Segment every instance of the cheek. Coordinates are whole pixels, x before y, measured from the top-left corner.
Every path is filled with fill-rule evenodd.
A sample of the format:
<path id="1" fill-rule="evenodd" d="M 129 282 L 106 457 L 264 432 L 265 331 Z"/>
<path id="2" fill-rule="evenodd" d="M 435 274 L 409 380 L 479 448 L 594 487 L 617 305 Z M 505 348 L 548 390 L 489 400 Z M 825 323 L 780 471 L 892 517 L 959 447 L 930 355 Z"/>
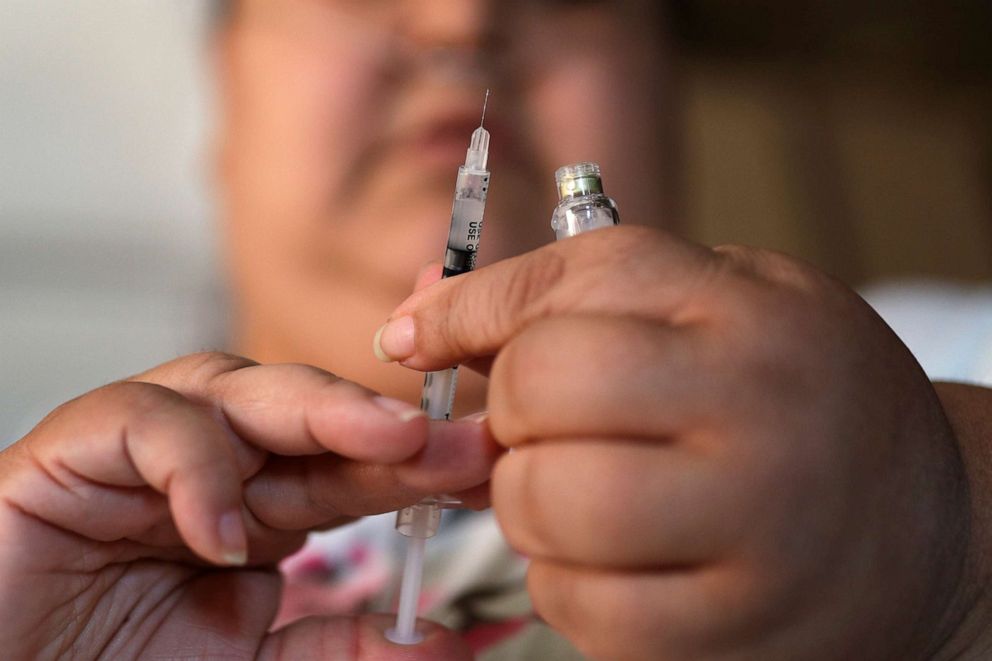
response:
<path id="1" fill-rule="evenodd" d="M 658 116 L 658 96 L 654 93 L 657 85 L 648 72 L 640 71 L 639 63 L 619 53 L 611 57 L 601 58 L 582 55 L 554 62 L 540 82 L 534 88 L 532 113 L 537 133 L 535 137 L 549 154 L 569 162 L 579 159 L 596 160 L 619 150 L 637 149 L 644 141 L 644 132 L 653 133 L 654 118 Z"/>
<path id="2" fill-rule="evenodd" d="M 541 146 L 541 152 L 554 162 L 546 164 L 551 167 L 582 160 L 596 160 L 612 140 L 609 121 L 613 95 L 606 67 L 590 58 L 554 62 L 546 71 L 545 75 L 533 89 L 530 117 L 534 128 L 534 141 Z"/>
<path id="3" fill-rule="evenodd" d="M 659 44 L 648 38 L 626 44 L 618 34 L 593 52 L 563 51 L 547 59 L 529 87 L 527 103 L 533 144 L 537 145 L 545 171 L 552 172 L 563 165 L 584 161 L 595 161 L 601 165 L 608 194 L 617 200 L 624 221 L 647 225 L 654 222 L 653 214 L 662 207 L 658 183 L 668 168 L 663 118 L 666 102 L 665 60 Z"/>
<path id="4" fill-rule="evenodd" d="M 277 211 L 278 215 L 311 216 L 337 194 L 348 173 L 348 167 L 372 141 L 377 123 L 376 83 L 379 64 L 375 49 L 344 32 L 329 26 L 309 34 L 246 28 L 232 36 L 226 117 L 230 155 L 228 164 L 239 199 L 251 200 L 250 205 Z"/>

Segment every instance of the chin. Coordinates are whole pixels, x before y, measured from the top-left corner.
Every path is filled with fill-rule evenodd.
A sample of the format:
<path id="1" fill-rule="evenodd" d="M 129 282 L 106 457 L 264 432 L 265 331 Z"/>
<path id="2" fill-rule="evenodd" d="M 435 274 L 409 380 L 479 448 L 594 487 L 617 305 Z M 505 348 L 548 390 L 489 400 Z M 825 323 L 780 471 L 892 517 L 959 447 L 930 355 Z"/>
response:
<path id="1" fill-rule="evenodd" d="M 381 279 L 391 291 L 402 292 L 404 296 L 410 292 L 417 274 L 425 263 L 444 259 L 451 217 L 454 177 L 454 171 L 442 177 L 424 176 L 415 186 L 407 179 L 382 179 L 374 197 L 378 203 L 363 207 L 361 215 L 348 222 L 347 231 L 353 240 L 341 242 L 343 236 L 337 232 L 334 237 L 337 252 L 345 245 L 345 253 L 339 253 L 343 263 L 357 268 L 365 277 Z M 490 198 L 486 212 L 479 256 L 481 266 L 540 246 L 553 238 L 549 221 L 544 221 L 544 215 L 502 204 Z M 523 220 L 533 218 L 537 226 L 531 226 Z M 521 200 L 526 196 L 519 195 L 512 199 Z M 366 231 L 375 226 L 375 232 Z"/>

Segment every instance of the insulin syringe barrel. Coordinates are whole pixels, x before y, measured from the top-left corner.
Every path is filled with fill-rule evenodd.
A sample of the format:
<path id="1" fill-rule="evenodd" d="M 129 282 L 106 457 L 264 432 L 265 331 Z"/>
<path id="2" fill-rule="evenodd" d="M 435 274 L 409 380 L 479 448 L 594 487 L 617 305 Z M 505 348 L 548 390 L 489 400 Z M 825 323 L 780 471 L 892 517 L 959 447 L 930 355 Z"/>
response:
<path id="1" fill-rule="evenodd" d="M 443 279 L 471 272 L 475 267 L 491 173 L 487 169 L 489 132 L 480 127 L 474 131 L 467 151 L 465 164 L 458 168 L 449 233 L 443 265 Z M 440 524 L 440 509 L 462 505 L 457 498 L 442 494 L 428 498 L 397 513 L 396 528 L 403 535 L 413 538 L 429 538 L 435 534 Z M 430 419 L 439 420 L 450 419 L 458 375 L 457 367 L 426 373 L 420 406 Z"/>
<path id="2" fill-rule="evenodd" d="M 559 168 L 555 174 L 556 184 L 559 196 L 559 203 L 552 216 L 552 226 L 559 240 L 591 230 L 619 224 L 619 213 L 615 202 L 604 194 L 600 167 L 597 163 L 585 162 Z"/>
<path id="3" fill-rule="evenodd" d="M 420 408 L 426 413 L 428 418 L 434 420 L 450 419 L 457 382 L 457 366 L 439 371 L 426 373 L 421 397 Z"/>
<path id="4" fill-rule="evenodd" d="M 458 168 L 450 227 L 444 262 L 443 277 L 450 277 L 474 270 L 483 223 L 484 212 L 489 186 L 490 174 L 486 167 L 488 156 L 489 133 L 481 127 L 473 133 L 471 144 L 466 155 L 466 164 Z"/>
<path id="5" fill-rule="evenodd" d="M 448 237 L 443 264 L 442 278 L 457 276 L 474 270 L 483 226 L 483 221 L 490 180 L 490 172 L 486 169 L 488 160 L 489 132 L 480 127 L 474 131 L 467 151 L 465 164 L 459 167 L 457 176 Z M 422 394 L 421 407 L 431 419 L 450 419 L 457 379 L 457 367 L 427 374 Z"/>

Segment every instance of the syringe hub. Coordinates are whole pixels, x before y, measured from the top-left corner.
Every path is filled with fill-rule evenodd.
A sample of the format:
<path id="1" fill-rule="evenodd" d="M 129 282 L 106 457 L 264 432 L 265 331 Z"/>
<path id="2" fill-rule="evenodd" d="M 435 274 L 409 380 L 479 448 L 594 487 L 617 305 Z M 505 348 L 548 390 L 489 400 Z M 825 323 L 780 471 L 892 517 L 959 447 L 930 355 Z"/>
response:
<path id="1" fill-rule="evenodd" d="M 466 155 L 465 168 L 471 170 L 485 171 L 487 165 L 490 136 L 489 132 L 481 126 L 472 133 L 470 145 Z"/>
<path id="2" fill-rule="evenodd" d="M 408 537 L 426 539 L 434 536 L 439 528 L 441 515 L 441 506 L 433 499 L 428 498 L 421 502 L 402 509 L 398 512 L 395 526 L 398 532 Z"/>

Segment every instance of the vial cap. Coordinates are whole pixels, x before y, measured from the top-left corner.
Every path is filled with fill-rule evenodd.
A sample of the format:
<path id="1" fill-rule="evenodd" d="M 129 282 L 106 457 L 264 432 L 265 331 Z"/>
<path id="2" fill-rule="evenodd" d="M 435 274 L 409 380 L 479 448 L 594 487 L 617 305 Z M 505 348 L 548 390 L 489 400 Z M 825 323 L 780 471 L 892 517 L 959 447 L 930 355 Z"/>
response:
<path id="1" fill-rule="evenodd" d="M 586 162 L 565 166 L 558 169 L 555 174 L 556 183 L 560 201 L 579 196 L 593 194 L 603 194 L 603 189 L 599 164 L 591 162 Z"/>

